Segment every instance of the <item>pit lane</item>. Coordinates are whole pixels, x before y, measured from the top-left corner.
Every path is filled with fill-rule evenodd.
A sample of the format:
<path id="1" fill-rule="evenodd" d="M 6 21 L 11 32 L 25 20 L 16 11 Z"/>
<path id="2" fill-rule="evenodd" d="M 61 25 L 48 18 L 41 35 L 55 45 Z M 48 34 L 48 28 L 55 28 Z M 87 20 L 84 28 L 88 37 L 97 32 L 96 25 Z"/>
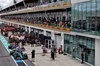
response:
<path id="1" fill-rule="evenodd" d="M 0 66 L 3 66 L 4 65 L 4 66 L 35 66 L 34 64 L 31 63 L 31 61 L 29 61 L 28 59 L 23 61 L 23 60 L 15 60 L 13 57 L 13 56 L 9 56 L 9 52 L 12 50 L 8 49 L 8 46 L 9 46 L 8 42 L 6 41 L 7 39 L 6 37 L 5 38 L 0 34 L 0 39 L 1 41 L 0 41 L 0 45 L 2 45 L 2 46 L 0 46 L 0 52 L 2 52 L 2 55 L 0 54 L 1 57 L 0 59 L 2 58 L 2 59 L 4 59 L 5 62 L 7 62 L 7 64 L 5 65 L 5 63 L 0 63 Z M 7 58 L 10 57 L 10 61 L 11 63 L 9 63 L 9 61 L 7 61 L 7 59 L 4 58 Z M 4 53 L 4 51 L 3 51 L 5 49 L 6 52 Z M 5 55 L 7 53 L 7 55 Z M 7 51 L 8 50 L 8 52 Z M 3 47 L 2 46 L 3 46 Z M 2 48 L 1 47 L 2 47 Z M 3 50 L 2 49 L 3 49 Z M 7 49 L 7 50 L 6 49 Z M 4 55 L 4 56 L 3 56 Z M 12 58 L 13 58 L 13 59 Z M 15 61 L 15 62 L 14 62 Z"/>
<path id="2" fill-rule="evenodd" d="M 17 66 L 15 62 L 13 60 L 9 54 L 1 41 L 0 42 L 0 66 Z"/>

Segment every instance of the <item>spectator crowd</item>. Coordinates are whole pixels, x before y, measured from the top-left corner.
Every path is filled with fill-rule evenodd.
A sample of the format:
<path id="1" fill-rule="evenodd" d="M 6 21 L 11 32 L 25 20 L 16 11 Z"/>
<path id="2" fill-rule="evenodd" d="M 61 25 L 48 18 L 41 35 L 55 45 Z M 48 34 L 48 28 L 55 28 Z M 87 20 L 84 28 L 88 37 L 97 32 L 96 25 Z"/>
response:
<path id="1" fill-rule="evenodd" d="M 54 2 L 67 1 L 65 0 L 42 0 L 44 1 L 32 2 L 26 3 L 28 2 L 21 3 L 24 5 L 16 6 L 15 4 L 16 7 L 3 10 L 0 12 L 1 13 L 9 12 L 19 10 L 23 9 L 30 8 L 42 5 L 45 5 L 51 3 L 58 4 Z"/>
<path id="2" fill-rule="evenodd" d="M 70 28 L 71 26 L 71 20 L 67 19 L 66 21 L 65 18 L 62 18 L 62 20 L 59 20 L 55 18 L 51 17 L 51 19 L 49 18 L 45 18 L 45 16 L 42 20 L 40 16 L 40 18 L 37 17 L 36 19 L 32 18 L 27 18 L 29 17 L 24 18 L 20 18 L 12 17 L 3 17 L 2 19 L 10 20 L 22 22 L 32 23 L 37 24 L 47 25 L 52 26 L 61 27 L 66 28 Z"/>

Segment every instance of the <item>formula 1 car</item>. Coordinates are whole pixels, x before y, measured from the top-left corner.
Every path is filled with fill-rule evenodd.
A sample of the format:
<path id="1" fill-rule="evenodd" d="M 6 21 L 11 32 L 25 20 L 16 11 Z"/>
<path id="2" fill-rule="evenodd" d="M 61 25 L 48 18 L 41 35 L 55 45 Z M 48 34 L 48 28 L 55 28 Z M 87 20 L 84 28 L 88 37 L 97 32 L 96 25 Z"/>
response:
<path id="1" fill-rule="evenodd" d="M 17 46 L 19 45 L 12 45 L 12 44 L 8 46 L 8 49 L 13 49 L 17 47 L 19 48 L 16 49 L 18 49 L 21 51 L 25 51 L 25 48 L 24 47 L 20 48 Z"/>
<path id="2" fill-rule="evenodd" d="M 13 49 L 17 47 L 14 45 L 10 45 L 9 44 L 8 49 Z"/>
<path id="3" fill-rule="evenodd" d="M 26 53 L 24 54 L 20 51 L 17 49 L 12 49 L 14 50 L 10 51 L 10 55 L 11 55 L 15 58 L 13 59 L 20 60 L 28 59 L 28 57 Z"/>

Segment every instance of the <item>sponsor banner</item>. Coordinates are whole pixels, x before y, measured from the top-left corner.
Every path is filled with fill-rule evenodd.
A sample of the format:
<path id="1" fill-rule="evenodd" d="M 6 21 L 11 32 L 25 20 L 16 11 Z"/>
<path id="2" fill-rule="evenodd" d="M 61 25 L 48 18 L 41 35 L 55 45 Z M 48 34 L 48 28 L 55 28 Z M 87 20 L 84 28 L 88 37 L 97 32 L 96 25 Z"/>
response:
<path id="1" fill-rule="evenodd" d="M 44 27 L 44 25 L 41 26 Z"/>
<path id="2" fill-rule="evenodd" d="M 40 26 L 42 25 L 37 25 Z"/>
<path id="3" fill-rule="evenodd" d="M 57 27 L 54 27 L 54 29 L 57 29 Z"/>
<path id="4" fill-rule="evenodd" d="M 12 22 L 21 23 L 31 25 L 43 27 L 54 29 L 66 31 L 71 32 L 71 29 L 67 28 L 57 27 L 53 26 L 45 25 L 36 24 L 26 23 L 15 21 Z M 5 20 L 7 21 L 11 21 L 13 20 Z"/>
<path id="5" fill-rule="evenodd" d="M 52 26 L 49 27 L 52 28 Z"/>
<path id="6" fill-rule="evenodd" d="M 44 7 L 45 10 L 47 7 Z"/>
<path id="7" fill-rule="evenodd" d="M 63 28 L 60 28 L 60 30 L 63 30 Z"/>
<path id="8" fill-rule="evenodd" d="M 58 30 L 60 30 L 60 27 L 57 27 Z"/>
<path id="9" fill-rule="evenodd" d="M 35 25 L 38 26 L 38 24 Z"/>
<path id="10" fill-rule="evenodd" d="M 61 29 L 65 31 L 66 31 L 66 28 Z"/>
<path id="11" fill-rule="evenodd" d="M 46 25 L 43 26 L 46 27 Z"/>
<path id="12" fill-rule="evenodd" d="M 48 25 L 46 25 L 46 28 L 48 28 Z"/>
<path id="13" fill-rule="evenodd" d="M 54 5 L 51 6 L 52 8 L 56 6 Z"/>
<path id="14" fill-rule="evenodd" d="M 43 7 L 39 8 L 42 9 L 43 9 Z"/>
<path id="15" fill-rule="evenodd" d="M 47 8 L 50 8 L 50 6 L 47 6 Z"/>
<path id="16" fill-rule="evenodd" d="M 49 24 L 48 27 L 49 28 L 50 28 Z"/>
<path id="17" fill-rule="evenodd" d="M 67 5 L 71 5 L 71 2 L 67 2 Z"/>
<path id="18" fill-rule="evenodd" d="M 63 6 L 64 3 L 59 4 L 62 6 Z"/>
<path id="19" fill-rule="evenodd" d="M 54 28 L 56 27 L 52 26 L 53 29 L 56 29 Z"/>
<path id="20" fill-rule="evenodd" d="M 67 4 L 68 3 L 63 3 L 63 6 L 66 6 Z"/>
<path id="21" fill-rule="evenodd" d="M 37 26 L 36 23 L 35 26 Z"/>
<path id="22" fill-rule="evenodd" d="M 9 13 L 7 14 L 12 14 L 17 13 L 30 11 L 38 10 L 50 8 L 59 7 L 64 6 L 71 5 L 71 2 L 66 2 L 64 3 L 53 5 L 42 7 L 40 7 L 32 9 L 25 10 L 16 12 Z"/>
<path id="23" fill-rule="evenodd" d="M 38 26 L 38 24 L 35 25 Z"/>
<path id="24" fill-rule="evenodd" d="M 42 7 L 39 7 L 39 11 L 41 8 Z"/>
<path id="25" fill-rule="evenodd" d="M 72 30 L 67 28 L 67 31 L 72 32 L 70 31 Z"/>
<path id="26" fill-rule="evenodd" d="M 39 26 L 42 27 L 42 25 Z"/>
<path id="27" fill-rule="evenodd" d="M 58 5 L 54 5 L 57 7 L 61 6 L 61 4 L 56 4 Z"/>

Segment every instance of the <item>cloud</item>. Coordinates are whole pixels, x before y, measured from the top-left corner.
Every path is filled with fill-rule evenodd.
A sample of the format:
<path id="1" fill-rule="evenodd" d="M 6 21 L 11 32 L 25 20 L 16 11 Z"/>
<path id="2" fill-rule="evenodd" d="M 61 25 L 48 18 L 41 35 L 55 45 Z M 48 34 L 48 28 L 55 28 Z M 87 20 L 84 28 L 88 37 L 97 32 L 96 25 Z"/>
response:
<path id="1" fill-rule="evenodd" d="M 13 5 L 13 0 L 0 0 L 0 4 L 2 8 L 3 9 L 9 6 Z"/>
<path id="2" fill-rule="evenodd" d="M 8 7 L 14 4 L 13 1 L 14 0 L 0 0 L 0 4 L 2 8 L 3 9 Z M 15 0 L 18 2 L 23 1 L 21 0 Z"/>

